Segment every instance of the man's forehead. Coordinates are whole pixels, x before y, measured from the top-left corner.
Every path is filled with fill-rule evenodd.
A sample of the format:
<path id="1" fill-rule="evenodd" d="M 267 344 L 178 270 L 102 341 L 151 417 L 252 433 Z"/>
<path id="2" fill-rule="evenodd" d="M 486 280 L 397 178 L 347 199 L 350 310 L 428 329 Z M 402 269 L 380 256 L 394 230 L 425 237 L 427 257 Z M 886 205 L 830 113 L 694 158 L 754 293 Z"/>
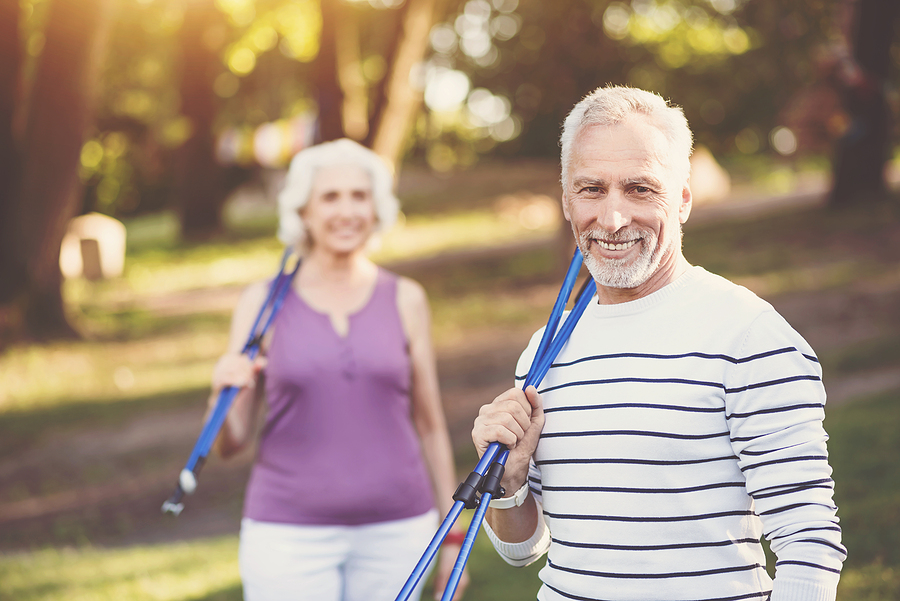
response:
<path id="1" fill-rule="evenodd" d="M 596 176 L 608 171 L 607 177 L 616 179 L 659 176 L 661 171 L 667 171 L 672 168 L 671 148 L 663 133 L 651 123 L 636 118 L 614 125 L 590 125 L 581 129 L 572 144 L 571 159 L 568 170 L 570 179 L 589 174 Z"/>
<path id="2" fill-rule="evenodd" d="M 626 181 L 627 180 L 645 180 L 658 179 L 669 170 L 659 153 L 653 152 L 648 153 L 622 152 L 614 151 L 610 152 L 574 152 L 568 175 L 573 181 L 581 179 Z"/>

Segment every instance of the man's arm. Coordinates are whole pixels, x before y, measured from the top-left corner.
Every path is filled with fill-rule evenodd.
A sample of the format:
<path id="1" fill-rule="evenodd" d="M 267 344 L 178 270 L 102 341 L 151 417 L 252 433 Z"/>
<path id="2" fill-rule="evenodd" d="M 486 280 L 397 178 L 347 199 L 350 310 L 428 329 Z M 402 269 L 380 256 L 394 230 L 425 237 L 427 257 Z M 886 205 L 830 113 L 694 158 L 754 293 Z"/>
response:
<path id="1" fill-rule="evenodd" d="M 842 563 L 846 555 L 832 497 L 834 488 L 826 447 L 827 435 L 823 427 L 825 395 L 819 362 L 806 342 L 775 311 L 761 314 L 748 331 L 740 355 L 743 359 L 730 368 L 726 383 L 726 412 L 732 443 L 757 513 L 763 522 L 764 533 L 777 557 L 772 601 L 834 599 Z"/>
<path id="2" fill-rule="evenodd" d="M 491 403 L 482 407 L 473 429 L 472 436 L 478 455 L 482 456 L 492 442 L 503 444 L 510 450 L 501 484 L 506 491 L 506 496 L 511 496 L 528 482 L 529 464 L 536 447 L 544 422 L 544 417 L 541 398 L 532 385 L 524 391 L 514 387 L 500 395 Z M 485 529 L 501 556 L 513 565 L 526 565 L 544 553 L 549 545 L 549 536 L 538 505 L 533 495 L 528 491 L 523 504 L 505 509 L 489 508 L 485 515 Z"/>

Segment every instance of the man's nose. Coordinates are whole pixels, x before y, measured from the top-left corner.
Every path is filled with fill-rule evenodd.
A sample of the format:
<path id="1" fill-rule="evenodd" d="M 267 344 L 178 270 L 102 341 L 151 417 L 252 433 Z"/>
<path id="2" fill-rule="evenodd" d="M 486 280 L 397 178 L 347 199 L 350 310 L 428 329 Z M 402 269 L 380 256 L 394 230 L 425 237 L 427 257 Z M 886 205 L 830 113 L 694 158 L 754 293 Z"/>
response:
<path id="1" fill-rule="evenodd" d="M 631 219 L 626 200 L 621 193 L 613 192 L 606 197 L 603 202 L 599 203 L 597 218 L 597 223 L 605 230 L 609 232 L 616 232 L 630 224 Z"/>

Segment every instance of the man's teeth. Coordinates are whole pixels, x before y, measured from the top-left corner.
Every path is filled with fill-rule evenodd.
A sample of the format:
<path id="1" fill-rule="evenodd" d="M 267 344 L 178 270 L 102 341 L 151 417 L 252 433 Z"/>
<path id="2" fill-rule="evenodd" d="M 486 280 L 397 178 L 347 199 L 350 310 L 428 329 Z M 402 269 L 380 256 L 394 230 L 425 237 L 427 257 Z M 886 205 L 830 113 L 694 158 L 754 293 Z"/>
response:
<path id="1" fill-rule="evenodd" d="M 609 243 L 602 240 L 596 240 L 600 247 L 606 250 L 613 250 L 617 251 L 621 250 L 625 250 L 636 244 L 638 240 L 632 240 L 627 242 L 621 243 Z"/>

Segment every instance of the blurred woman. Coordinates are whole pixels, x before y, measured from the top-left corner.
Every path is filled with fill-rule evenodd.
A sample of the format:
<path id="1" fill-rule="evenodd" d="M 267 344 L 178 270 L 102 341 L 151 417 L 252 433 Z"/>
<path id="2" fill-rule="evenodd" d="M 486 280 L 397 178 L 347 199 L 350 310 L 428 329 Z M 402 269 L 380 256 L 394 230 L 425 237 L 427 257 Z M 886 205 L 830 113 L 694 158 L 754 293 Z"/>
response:
<path id="1" fill-rule="evenodd" d="M 267 411 L 245 497 L 239 554 L 245 601 L 313 600 L 318 601 L 394 600 L 432 537 L 441 516 L 451 509 L 456 477 L 450 441 L 440 400 L 426 294 L 418 283 L 380 268 L 365 255 L 373 236 L 393 226 L 400 206 L 392 191 L 392 176 L 379 156 L 346 138 L 308 148 L 293 157 L 279 202 L 279 238 L 303 256 L 301 266 L 255 362 L 238 353 L 267 294 L 267 282 L 250 286 L 239 301 L 232 322 L 229 352 L 220 359 L 213 373 L 213 404 L 223 385 L 242 386 L 215 446 L 224 458 L 251 443 L 263 404 Z M 463 536 L 455 530 L 444 544 L 453 548 L 440 554 L 435 589 L 442 592 Z"/>

